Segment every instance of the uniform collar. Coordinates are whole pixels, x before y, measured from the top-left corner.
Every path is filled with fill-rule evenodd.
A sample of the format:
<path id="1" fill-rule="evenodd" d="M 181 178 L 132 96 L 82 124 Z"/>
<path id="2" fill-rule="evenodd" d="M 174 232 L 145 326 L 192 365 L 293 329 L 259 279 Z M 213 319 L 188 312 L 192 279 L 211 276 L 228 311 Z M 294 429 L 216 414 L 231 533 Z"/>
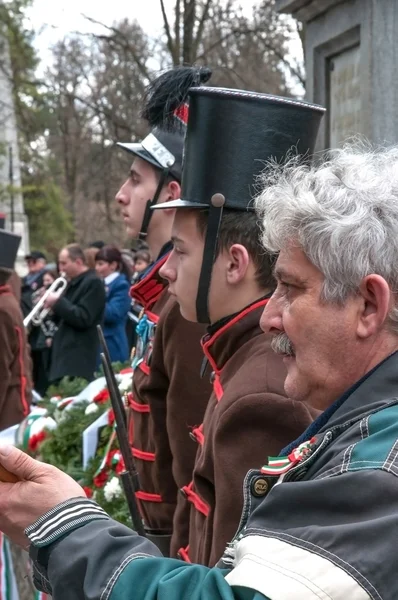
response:
<path id="1" fill-rule="evenodd" d="M 158 258 L 158 260 L 150 266 L 150 268 L 146 270 L 144 276 L 140 278 L 138 282 L 133 285 L 130 289 L 130 296 L 145 309 L 150 309 L 160 296 L 168 284 L 166 280 L 161 277 L 159 271 L 167 259 L 171 250 L 169 246 L 169 251 Z"/>
<path id="2" fill-rule="evenodd" d="M 202 339 L 202 348 L 207 359 L 215 373 L 219 373 L 226 363 L 236 352 L 241 347 L 250 339 L 258 335 L 264 335 L 259 325 L 260 318 L 269 298 L 269 296 L 254 302 L 239 312 L 222 319 L 208 328 L 208 332 Z"/>

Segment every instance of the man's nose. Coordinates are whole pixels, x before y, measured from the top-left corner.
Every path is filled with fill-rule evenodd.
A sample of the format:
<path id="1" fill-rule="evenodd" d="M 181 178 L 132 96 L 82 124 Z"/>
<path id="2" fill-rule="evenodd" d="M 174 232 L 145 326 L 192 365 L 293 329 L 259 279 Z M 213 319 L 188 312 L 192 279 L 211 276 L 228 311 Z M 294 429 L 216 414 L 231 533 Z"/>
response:
<path id="1" fill-rule="evenodd" d="M 165 262 L 160 269 L 159 273 L 161 277 L 165 278 L 170 283 L 174 281 L 176 277 L 176 273 L 175 269 L 173 265 L 174 258 L 173 256 L 174 252 L 172 251 Z"/>
<path id="2" fill-rule="evenodd" d="M 283 331 L 282 319 L 281 300 L 274 293 L 269 300 L 267 304 L 264 309 L 260 319 L 260 326 L 264 333 L 269 333 L 273 331 Z"/>
<path id="3" fill-rule="evenodd" d="M 115 196 L 115 201 L 119 204 L 123 205 L 127 205 L 129 202 L 129 196 L 127 188 L 127 180 L 121 187 Z"/>

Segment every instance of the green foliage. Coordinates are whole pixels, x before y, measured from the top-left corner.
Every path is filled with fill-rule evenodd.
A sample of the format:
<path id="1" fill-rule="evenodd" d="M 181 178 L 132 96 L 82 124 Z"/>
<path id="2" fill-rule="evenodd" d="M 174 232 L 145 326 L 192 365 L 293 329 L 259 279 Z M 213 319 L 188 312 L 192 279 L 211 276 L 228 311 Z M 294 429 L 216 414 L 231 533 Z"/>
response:
<path id="1" fill-rule="evenodd" d="M 73 239 L 73 227 L 71 217 L 65 207 L 61 189 L 54 183 L 50 180 L 41 181 L 41 175 L 37 184 L 23 187 L 23 191 L 25 208 L 29 221 L 30 229 L 30 241 L 33 248 L 44 251 L 50 256 L 56 259 L 59 250 L 70 241 Z"/>
<path id="2" fill-rule="evenodd" d="M 81 436 L 77 435 L 78 432 L 83 432 L 86 427 L 88 427 L 93 420 L 93 415 L 85 415 L 85 410 L 88 404 L 84 402 L 62 413 L 62 418 L 59 419 L 57 428 L 50 433 L 40 446 L 40 456 L 43 461 L 56 466 L 63 471 L 67 473 L 76 480 L 81 479 L 83 475 L 82 462 L 82 445 Z"/>
<path id="3" fill-rule="evenodd" d="M 120 373 L 122 370 L 131 366 L 131 361 L 126 361 L 124 362 L 118 362 L 112 363 L 112 366 L 114 373 Z M 95 374 L 95 378 L 103 377 L 104 373 L 102 365 L 101 364 L 98 370 Z"/>
<path id="4" fill-rule="evenodd" d="M 41 403 L 46 408 L 48 408 L 49 400 L 50 398 L 58 396 L 62 398 L 74 397 L 80 393 L 88 384 L 86 380 L 82 378 L 76 378 L 65 377 L 56 385 L 52 385 L 47 389 L 46 395 L 44 399 Z"/>
<path id="5" fill-rule="evenodd" d="M 25 141 L 25 146 L 21 144 L 22 151 L 26 146 L 26 142 L 32 140 L 42 129 L 43 123 L 40 115 L 45 109 L 44 97 L 39 85 L 40 82 L 36 79 L 35 72 L 39 62 L 33 44 L 34 32 L 26 28 L 25 11 L 31 4 L 31 0 L 10 0 L 0 4 L 0 25 L 5 32 L 9 47 L 11 66 L 11 76 L 18 128 L 21 138 Z"/>
<path id="6" fill-rule="evenodd" d="M 112 427 L 105 427 L 100 431 L 98 451 L 96 455 L 89 463 L 80 482 L 82 486 L 93 491 L 93 499 L 114 519 L 129 527 L 132 527 L 131 519 L 129 514 L 124 492 L 120 496 L 110 501 L 106 498 L 104 491 L 104 487 L 96 487 L 94 483 L 96 475 L 104 457 L 104 452 L 112 431 Z M 108 474 L 108 480 L 117 475 L 112 470 Z M 117 445 L 112 446 L 117 448 Z"/>
<path id="7" fill-rule="evenodd" d="M 85 414 L 88 401 L 70 407 L 66 410 L 58 407 L 51 397 L 61 397 L 62 399 L 78 395 L 87 385 L 86 380 L 77 378 L 71 379 L 66 377 L 56 386 L 50 386 L 45 397 L 39 405 L 47 410 L 47 416 L 51 416 L 57 423 L 57 428 L 46 432 L 46 436 L 37 449 L 33 454 L 37 458 L 55 466 L 68 474 L 85 488 L 89 495 L 93 494 L 93 497 L 104 510 L 116 520 L 131 528 L 131 522 L 126 501 L 123 493 L 109 501 L 104 493 L 104 485 L 114 477 L 118 477 L 115 466 L 107 466 L 98 480 L 95 478 L 106 452 L 113 430 L 113 426 L 103 426 L 99 432 L 97 451 L 95 457 L 91 459 L 85 471 L 82 465 L 82 437 L 84 430 L 110 408 L 110 401 L 97 404 L 98 409 L 95 413 Z M 114 373 L 119 372 L 127 365 L 120 363 L 113 363 Z M 117 450 L 118 446 L 116 438 L 112 445 L 110 450 Z"/>

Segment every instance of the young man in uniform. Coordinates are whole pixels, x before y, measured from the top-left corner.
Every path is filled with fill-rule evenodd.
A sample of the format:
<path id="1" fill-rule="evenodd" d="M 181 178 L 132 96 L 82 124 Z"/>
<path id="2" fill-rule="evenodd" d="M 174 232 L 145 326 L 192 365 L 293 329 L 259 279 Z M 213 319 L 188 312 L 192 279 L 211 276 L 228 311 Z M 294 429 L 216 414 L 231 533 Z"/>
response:
<path id="1" fill-rule="evenodd" d="M 181 316 L 178 304 L 168 293 L 167 282 L 159 273 L 172 248 L 170 241 L 174 209 L 153 212 L 149 209 L 158 202 L 166 203 L 180 197 L 180 185 L 182 168 L 183 130 L 174 132 L 156 128 L 140 143 L 118 145 L 134 156 L 129 176 L 116 196 L 128 232 L 131 237 L 145 239 L 153 256 L 157 258 L 131 289 L 131 295 L 143 308 L 137 328 L 137 343 L 133 360 L 133 391 L 129 399 L 130 412 L 129 425 L 132 450 L 139 474 L 140 486 L 137 496 L 148 537 L 158 545 L 164 554 L 168 555 L 178 492 L 192 473 L 196 449 L 187 432 L 202 421 L 210 392 L 209 382 L 200 378 L 202 355 L 200 340 L 205 331 L 202 325 L 188 322 Z M 187 543 L 189 514 L 188 509 L 179 521 L 178 537 Z M 194 77 L 197 83 L 204 79 L 205 72 L 195 71 Z M 177 548 L 171 548 L 171 555 L 176 556 Z"/>
<path id="2" fill-rule="evenodd" d="M 0 365 L 0 431 L 20 422 L 28 415 L 31 402 L 32 383 L 31 378 L 31 364 L 21 308 L 10 284 L 18 249 L 20 242 L 20 237 L 0 229 Z"/>
<path id="3" fill-rule="evenodd" d="M 154 209 L 177 208 L 172 231 L 174 249 L 159 272 L 169 281 L 169 292 L 175 296 L 186 319 L 210 324 L 201 345 L 210 368 L 213 391 L 201 426 L 193 430 L 198 446 L 193 475 L 181 490 L 191 507 L 189 545 L 179 550 L 181 559 L 210 566 L 216 564 L 238 527 L 243 501 L 243 480 L 250 467 L 279 452 L 288 442 L 302 433 L 313 419 L 305 405 L 286 398 L 284 391 L 285 368 L 281 357 L 272 352 L 270 337 L 263 334 L 259 325 L 260 317 L 274 289 L 272 270 L 273 258 L 261 249 L 259 223 L 252 206 L 253 183 L 263 167 L 263 161 L 273 156 L 280 161 L 294 145 L 300 155 L 312 152 L 323 111 L 320 107 L 288 100 L 214 88 L 191 90 L 181 200 L 158 205 Z M 268 480 L 260 477 L 254 484 L 256 496 L 266 495 Z M 173 541 L 178 545 L 178 528 Z"/>

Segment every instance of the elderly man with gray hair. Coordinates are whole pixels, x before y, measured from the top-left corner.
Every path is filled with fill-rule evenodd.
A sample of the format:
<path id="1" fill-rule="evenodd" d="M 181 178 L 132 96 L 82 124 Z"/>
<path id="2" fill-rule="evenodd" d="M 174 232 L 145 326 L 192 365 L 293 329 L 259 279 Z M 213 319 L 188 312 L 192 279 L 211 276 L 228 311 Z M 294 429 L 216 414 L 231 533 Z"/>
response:
<path id="1" fill-rule="evenodd" d="M 285 388 L 289 396 L 323 410 L 320 416 L 300 438 L 258 470 L 249 471 L 245 481 L 245 505 L 238 533 L 226 550 L 218 569 L 186 564 L 162 557 L 151 543 L 111 520 L 93 501 L 86 499 L 78 485 L 56 469 L 33 461 L 14 448 L 0 448 L 0 463 L 19 477 L 19 483 L 0 483 L 0 526 L 15 542 L 29 546 L 36 570 L 36 585 L 60 599 L 101 598 L 111 600 L 176 600 L 188 597 L 192 600 L 397 600 L 398 594 L 396 543 L 398 532 L 398 318 L 396 293 L 398 285 L 398 148 L 375 151 L 345 147 L 319 167 L 291 164 L 283 168 L 273 166 L 264 179 L 264 190 L 255 203 L 263 225 L 263 242 L 266 249 L 278 253 L 275 270 L 278 286 L 261 319 L 263 330 L 274 335 L 274 350 L 284 355 L 288 372 Z"/>

